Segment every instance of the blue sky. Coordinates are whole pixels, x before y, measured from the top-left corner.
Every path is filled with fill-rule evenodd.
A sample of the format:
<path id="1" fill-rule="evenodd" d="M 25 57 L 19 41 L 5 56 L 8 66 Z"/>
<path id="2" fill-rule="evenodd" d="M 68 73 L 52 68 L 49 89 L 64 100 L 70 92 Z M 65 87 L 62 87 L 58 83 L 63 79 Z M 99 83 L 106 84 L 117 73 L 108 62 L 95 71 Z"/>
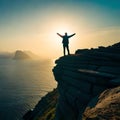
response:
<path id="1" fill-rule="evenodd" d="M 76 12 L 80 12 L 81 10 L 85 11 L 84 10 L 88 12 L 85 14 L 92 14 L 91 12 L 93 12 L 93 14 L 98 10 L 98 14 L 102 14 L 106 16 L 111 17 L 111 24 L 119 24 L 120 17 L 119 12 L 120 14 L 120 1 L 118 0 L 0 0 L 0 16 L 1 20 L 6 21 L 10 18 L 14 16 L 16 16 L 16 17 L 22 14 L 28 14 L 28 13 L 36 11 L 37 9 L 43 12 L 39 12 L 43 15 L 46 10 L 46 9 L 50 9 L 54 10 L 51 12 L 57 11 L 64 10 L 63 12 L 67 10 L 68 10 L 67 13 L 70 9 L 70 13 L 72 10 L 74 13 L 74 9 L 79 8 L 77 9 L 78 11 Z"/>
<path id="2" fill-rule="evenodd" d="M 97 47 L 102 45 L 106 46 L 114 43 L 119 41 L 120 35 L 119 37 L 120 27 L 120 0 L 0 0 L 0 51 L 13 51 L 17 49 L 27 50 L 31 50 L 42 55 L 46 54 L 39 49 L 41 48 L 48 53 L 50 48 L 52 52 L 55 48 L 60 55 L 61 48 L 60 47 L 61 42 L 59 37 L 56 34 L 56 32 L 61 32 L 61 35 L 68 30 L 70 34 L 74 32 L 77 34 L 71 41 L 72 51 L 74 51 L 79 48 Z M 57 55 L 55 52 L 53 56 Z M 46 45 L 49 44 L 49 46 Z"/>

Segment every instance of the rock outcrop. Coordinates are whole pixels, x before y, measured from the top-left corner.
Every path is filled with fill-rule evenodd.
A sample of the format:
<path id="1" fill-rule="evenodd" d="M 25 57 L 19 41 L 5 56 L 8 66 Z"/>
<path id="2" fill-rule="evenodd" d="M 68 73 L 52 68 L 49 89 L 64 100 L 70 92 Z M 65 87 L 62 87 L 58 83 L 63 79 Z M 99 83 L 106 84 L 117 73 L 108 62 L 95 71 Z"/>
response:
<path id="1" fill-rule="evenodd" d="M 115 88 L 106 90 L 99 96 L 98 101 L 95 106 L 92 106 L 91 108 L 92 100 L 89 104 L 89 107 L 87 107 L 83 115 L 83 120 L 120 120 L 120 87 Z"/>
<path id="2" fill-rule="evenodd" d="M 24 120 L 120 120 L 120 43 L 107 47 L 101 47 L 94 49 L 87 49 L 77 50 L 75 54 L 62 57 L 55 61 L 56 65 L 53 69 L 53 71 L 55 79 L 58 83 L 57 89 L 52 92 L 48 93 L 44 98 L 43 97 L 33 110 L 29 112 L 24 116 Z M 59 93 L 59 97 L 58 99 L 58 95 Z"/>
<path id="3" fill-rule="evenodd" d="M 89 117 L 87 117 L 87 114 L 89 110 L 92 115 L 92 112 L 96 110 L 96 106 L 94 109 L 87 109 L 89 105 L 95 106 L 98 103 L 103 102 L 100 104 L 103 104 L 110 97 L 109 94 L 103 94 L 106 93 L 102 91 L 106 91 L 105 90 L 114 88 L 118 86 L 120 86 L 120 43 L 107 47 L 101 47 L 94 49 L 77 50 L 76 53 L 77 54 L 65 56 L 58 59 L 55 63 L 58 64 L 54 67 L 53 71 L 55 78 L 55 79 L 58 83 L 58 90 L 60 95 L 59 97 L 56 114 L 55 120 L 82 120 L 80 119 L 93 120 Z M 119 107 L 120 105 L 120 101 L 118 95 L 119 94 L 116 94 L 118 99 L 115 99 Z M 106 119 L 103 120 L 116 120 L 112 118 L 114 115 L 114 111 L 113 114 Z M 104 96 L 107 98 L 102 100 L 100 99 L 99 101 L 99 96 L 100 96 L 100 98 Z M 117 92 L 120 94 L 120 87 L 119 87 Z M 109 108 L 109 104 L 107 108 L 108 110 Z M 119 118 L 120 120 L 120 116 L 119 114 Z M 102 92 L 103 96 L 101 94 Z M 111 101 L 113 100 L 112 98 Z M 99 119 L 94 119 L 97 120 Z"/>

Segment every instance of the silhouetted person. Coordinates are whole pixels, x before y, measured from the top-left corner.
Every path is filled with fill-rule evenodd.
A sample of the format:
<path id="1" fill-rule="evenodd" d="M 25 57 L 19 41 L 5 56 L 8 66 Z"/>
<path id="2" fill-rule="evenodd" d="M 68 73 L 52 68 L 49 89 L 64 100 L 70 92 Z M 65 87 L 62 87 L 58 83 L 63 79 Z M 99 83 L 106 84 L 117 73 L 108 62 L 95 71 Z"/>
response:
<path id="1" fill-rule="evenodd" d="M 75 33 L 71 35 L 68 36 L 66 32 L 65 35 L 61 35 L 58 33 L 56 34 L 63 38 L 63 42 L 62 40 L 63 46 L 63 52 L 65 57 L 65 50 L 66 48 L 68 52 L 68 56 L 70 54 L 69 47 L 69 38 L 75 35 Z"/>

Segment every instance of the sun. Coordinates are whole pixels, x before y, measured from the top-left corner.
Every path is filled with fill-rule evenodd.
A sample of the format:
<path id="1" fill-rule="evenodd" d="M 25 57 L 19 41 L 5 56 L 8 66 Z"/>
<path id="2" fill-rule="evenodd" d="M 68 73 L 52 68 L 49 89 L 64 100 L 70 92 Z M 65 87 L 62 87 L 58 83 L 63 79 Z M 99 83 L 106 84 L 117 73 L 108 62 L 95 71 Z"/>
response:
<path id="1" fill-rule="evenodd" d="M 67 31 L 68 35 L 70 35 L 74 33 L 73 31 L 75 31 L 74 28 L 74 26 L 67 21 L 68 22 L 60 20 L 59 21 L 57 20 L 52 21 L 52 20 L 48 22 L 47 21 L 44 27 L 41 32 L 42 32 L 45 34 L 43 35 L 40 34 L 40 38 L 39 39 L 41 40 L 39 44 L 41 44 L 41 47 L 39 48 L 40 50 L 43 49 L 41 50 L 45 52 L 42 52 L 46 55 L 48 55 L 48 53 L 52 55 L 50 56 L 61 56 L 63 52 L 63 48 L 62 41 L 63 39 L 59 36 L 56 34 L 58 33 L 62 35 L 66 35 L 65 34 Z M 72 39 L 74 38 L 71 38 L 70 44 L 71 43 L 73 47 L 74 45 L 73 41 L 74 42 Z"/>
<path id="2" fill-rule="evenodd" d="M 61 35 L 65 35 L 66 32 L 68 33 L 68 35 L 73 34 L 73 32 L 72 32 L 73 29 L 72 29 L 72 26 L 70 25 L 67 22 L 55 22 L 50 24 L 49 26 L 50 26 L 49 33 L 48 34 L 49 34 L 48 36 L 52 39 L 52 41 L 54 41 L 54 43 L 58 44 L 56 43 L 56 39 L 61 39 L 57 36 L 57 33 L 61 34 Z M 55 40 L 55 41 L 54 40 Z"/>
<path id="3" fill-rule="evenodd" d="M 63 35 L 67 32 L 68 34 L 72 32 L 71 31 L 70 27 L 69 27 L 66 25 L 61 25 L 57 27 L 56 30 L 57 32 Z"/>
<path id="4" fill-rule="evenodd" d="M 53 21 L 55 22 L 51 21 L 53 22 L 48 26 L 52 26 L 50 27 L 50 31 L 52 34 L 59 33 L 62 35 L 63 35 L 67 32 L 69 34 L 71 34 L 73 29 L 71 25 L 72 24 L 67 23 L 69 22 L 63 21 Z"/>

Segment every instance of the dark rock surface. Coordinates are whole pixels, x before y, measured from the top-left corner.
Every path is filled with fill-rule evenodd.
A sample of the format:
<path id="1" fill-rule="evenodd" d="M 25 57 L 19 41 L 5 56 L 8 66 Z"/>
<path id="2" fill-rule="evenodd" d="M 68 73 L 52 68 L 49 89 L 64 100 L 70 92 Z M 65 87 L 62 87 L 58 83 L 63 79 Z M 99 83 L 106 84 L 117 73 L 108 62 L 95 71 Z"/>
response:
<path id="1" fill-rule="evenodd" d="M 23 117 L 24 120 L 53 120 L 55 116 L 56 106 L 58 98 L 58 91 L 59 90 L 55 89 L 51 92 L 50 92 L 44 97 L 40 100 L 33 110 L 29 110 Z"/>
<path id="2" fill-rule="evenodd" d="M 55 63 L 58 64 L 54 67 L 53 71 L 55 78 L 55 79 L 58 83 L 58 88 L 60 96 L 59 98 L 55 120 L 80 120 L 82 119 L 82 115 L 87 107 L 88 104 L 91 100 L 93 105 L 97 104 L 97 100 L 99 100 L 99 95 L 104 91 L 111 88 L 116 88 L 114 87 L 120 86 L 120 43 L 116 44 L 108 47 L 101 47 L 94 49 L 77 50 L 76 53 L 77 54 L 62 57 L 58 59 Z M 112 120 L 111 116 L 105 120 Z M 119 104 L 120 106 L 120 101 Z M 119 118 L 120 120 L 120 115 Z"/>
<path id="3" fill-rule="evenodd" d="M 38 104 L 34 109 L 32 112 L 29 112 L 27 117 L 24 116 L 25 120 L 120 120 L 120 43 L 118 43 L 111 46 L 105 47 L 100 46 L 99 48 L 91 49 L 85 49 L 81 50 L 81 49 L 77 50 L 75 54 L 61 57 L 57 60 L 55 61 L 56 65 L 53 69 L 53 73 L 56 81 L 58 82 L 58 87 L 57 85 L 58 93 L 56 90 L 55 90 L 44 97 Z M 59 97 L 58 99 L 58 94 L 59 92 Z"/>

